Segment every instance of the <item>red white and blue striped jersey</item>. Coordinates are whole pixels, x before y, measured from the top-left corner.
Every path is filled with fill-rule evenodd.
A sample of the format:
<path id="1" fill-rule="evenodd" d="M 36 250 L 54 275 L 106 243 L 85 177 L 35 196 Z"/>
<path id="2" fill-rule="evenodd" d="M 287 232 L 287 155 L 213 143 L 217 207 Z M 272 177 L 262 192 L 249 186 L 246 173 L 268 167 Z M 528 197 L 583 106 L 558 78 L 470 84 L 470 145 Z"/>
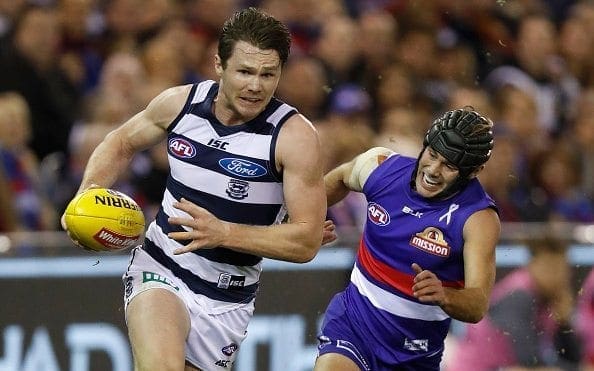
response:
<path id="1" fill-rule="evenodd" d="M 416 159 L 394 154 L 381 163 L 370 175 L 363 188 L 368 204 L 367 218 L 348 290 L 351 309 L 360 327 L 369 332 L 384 347 L 377 352 L 385 352 L 402 361 L 441 351 L 452 319 L 438 306 L 420 302 L 411 294 L 415 273 L 410 264 L 415 263 L 435 273 L 445 286 L 464 288 L 463 235 L 464 224 L 473 213 L 486 208 L 495 208 L 493 200 L 487 195 L 478 181 L 474 178 L 462 191 L 446 200 L 433 200 L 422 197 L 411 188 L 411 180 L 415 171 Z"/>

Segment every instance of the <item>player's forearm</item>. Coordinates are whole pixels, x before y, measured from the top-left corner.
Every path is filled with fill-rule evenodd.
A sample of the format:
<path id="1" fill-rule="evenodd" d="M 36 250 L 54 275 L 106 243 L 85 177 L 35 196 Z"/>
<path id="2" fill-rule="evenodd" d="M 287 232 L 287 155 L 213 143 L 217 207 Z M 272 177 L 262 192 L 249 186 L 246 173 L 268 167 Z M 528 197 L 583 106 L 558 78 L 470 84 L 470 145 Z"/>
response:
<path id="1" fill-rule="evenodd" d="M 107 188 L 113 185 L 127 168 L 134 154 L 132 151 L 127 150 L 121 145 L 119 141 L 113 134 L 109 134 L 104 141 L 97 146 L 90 157 L 88 162 L 79 188 L 79 192 L 94 184 Z"/>
<path id="2" fill-rule="evenodd" d="M 324 180 L 327 199 L 328 206 L 333 205 L 345 198 L 350 191 L 350 190 L 346 185 L 344 181 L 344 175 L 345 165 L 341 165 L 341 166 L 332 170 L 324 176 Z"/>
<path id="3" fill-rule="evenodd" d="M 322 221 L 319 223 L 299 222 L 268 226 L 252 226 L 229 223 L 229 232 L 224 242 L 225 246 L 233 250 L 273 259 L 299 263 L 304 263 L 313 259 L 317 253 L 320 247 L 322 239 Z"/>
<path id="4" fill-rule="evenodd" d="M 446 298 L 444 302 L 440 306 L 452 318 L 463 322 L 476 323 L 482 319 L 488 310 L 488 298 L 481 289 L 477 288 L 455 289 L 457 288 L 445 288 Z"/>

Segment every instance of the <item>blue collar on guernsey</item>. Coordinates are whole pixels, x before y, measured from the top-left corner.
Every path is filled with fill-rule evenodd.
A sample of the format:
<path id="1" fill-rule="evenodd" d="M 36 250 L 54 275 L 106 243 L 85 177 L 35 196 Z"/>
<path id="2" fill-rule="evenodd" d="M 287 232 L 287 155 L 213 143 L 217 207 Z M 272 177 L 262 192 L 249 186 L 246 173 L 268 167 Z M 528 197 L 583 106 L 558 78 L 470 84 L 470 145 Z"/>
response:
<path id="1" fill-rule="evenodd" d="M 216 283 L 206 281 L 195 275 L 190 271 L 180 266 L 151 241 L 146 237 L 142 248 L 154 259 L 159 263 L 169 269 L 173 274 L 184 282 L 194 293 L 204 295 L 211 299 L 220 301 L 236 303 L 245 303 L 249 302 L 255 298 L 258 287 L 258 283 L 231 290 L 218 288 Z"/>

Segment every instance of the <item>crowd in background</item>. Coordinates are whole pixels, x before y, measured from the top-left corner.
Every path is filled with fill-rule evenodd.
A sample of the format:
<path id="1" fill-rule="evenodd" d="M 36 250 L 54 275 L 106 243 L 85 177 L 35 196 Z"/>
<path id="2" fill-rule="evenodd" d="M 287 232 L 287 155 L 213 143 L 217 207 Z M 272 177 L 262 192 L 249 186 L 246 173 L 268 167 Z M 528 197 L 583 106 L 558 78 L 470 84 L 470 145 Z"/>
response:
<path id="1" fill-rule="evenodd" d="M 594 221 L 594 3 L 589 0 L 481 0 L 471 1 L 431 0 L 258 0 L 1 0 L 0 5 L 0 135 L 1 185 L 1 203 L 0 231 L 59 229 L 59 215 L 74 192 L 89 154 L 107 132 L 144 107 L 148 100 L 166 87 L 216 77 L 212 68 L 220 25 L 238 7 L 259 6 L 288 24 L 294 37 L 291 58 L 285 67 L 277 95 L 309 117 L 320 132 L 328 169 L 371 146 L 382 145 L 411 156 L 418 156 L 424 131 L 440 111 L 470 105 L 495 121 L 496 143 L 493 156 L 480 180 L 498 203 L 503 221 L 545 221 L 556 220 L 585 223 Z M 132 172 L 116 186 L 135 197 L 152 217 L 161 194 L 167 165 L 163 150 L 157 149 L 135 159 Z M 335 207 L 329 213 L 339 226 L 361 224 L 361 201 L 355 198 Z"/>
<path id="2" fill-rule="evenodd" d="M 293 35 L 292 55 L 284 68 L 277 96 L 298 108 L 319 130 L 328 170 L 370 147 L 380 145 L 416 158 L 421 150 L 423 135 L 433 120 L 445 110 L 469 105 L 493 119 L 496 142 L 492 157 L 479 179 L 498 205 L 502 222 L 594 222 L 594 0 L 45 0 L 0 0 L 0 232 L 60 230 L 59 217 L 77 189 L 88 156 L 109 131 L 143 108 L 152 97 L 167 87 L 216 78 L 213 67 L 219 28 L 234 10 L 250 5 L 262 8 L 288 25 Z M 151 219 L 160 203 L 168 167 L 164 143 L 134 159 L 131 172 L 114 186 L 134 197 Z M 365 204 L 359 196 L 352 195 L 329 210 L 329 215 L 339 227 L 360 227 L 365 217 Z M 588 308 L 594 313 L 594 302 Z"/>

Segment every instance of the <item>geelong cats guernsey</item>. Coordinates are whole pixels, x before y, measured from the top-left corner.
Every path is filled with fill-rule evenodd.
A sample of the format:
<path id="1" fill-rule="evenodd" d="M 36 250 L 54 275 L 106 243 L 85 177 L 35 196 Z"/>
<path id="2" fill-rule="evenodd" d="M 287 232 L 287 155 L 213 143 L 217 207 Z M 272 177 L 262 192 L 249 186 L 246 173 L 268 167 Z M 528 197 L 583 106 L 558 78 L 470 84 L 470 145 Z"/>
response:
<path id="1" fill-rule="evenodd" d="M 439 306 L 419 302 L 411 293 L 415 274 L 411 267 L 411 263 L 418 263 L 422 268 L 433 271 L 445 286 L 462 288 L 464 284 L 463 239 L 464 224 L 470 215 L 482 209 L 496 207 L 476 179 L 471 180 L 467 187 L 457 194 L 445 200 L 431 200 L 422 197 L 411 188 L 411 177 L 415 169 L 416 159 L 394 154 L 371 173 L 363 188 L 368 204 L 368 214 L 357 257 L 351 277 L 351 282 L 345 292 L 352 320 L 358 323 L 357 329 L 372 336 L 378 341 L 374 353 L 385 360 L 397 359 L 403 361 L 439 353 L 443 350 L 443 342 L 448 330 L 451 319 Z"/>
<path id="2" fill-rule="evenodd" d="M 245 303 L 251 301 L 255 296 L 261 271 L 261 257 L 233 251 L 226 248 L 201 249 L 176 256 L 172 251 L 189 242 L 171 240 L 166 234 L 175 231 L 180 231 L 185 227 L 168 224 L 168 216 L 185 216 L 185 212 L 175 209 L 171 204 L 182 197 L 208 210 L 221 220 L 237 223 L 257 225 L 269 225 L 281 222 L 286 213 L 282 187 L 282 175 L 277 172 L 275 165 L 275 146 L 279 130 L 285 121 L 297 112 L 293 107 L 273 98 L 262 113 L 252 120 L 238 126 L 225 126 L 216 119 L 211 108 L 218 91 L 218 83 L 209 80 L 194 85 L 181 112 L 168 129 L 167 147 L 170 170 L 162 203 L 154 221 L 148 227 L 143 247 L 152 257 L 185 282 L 191 290 L 215 300 L 233 303 Z"/>

